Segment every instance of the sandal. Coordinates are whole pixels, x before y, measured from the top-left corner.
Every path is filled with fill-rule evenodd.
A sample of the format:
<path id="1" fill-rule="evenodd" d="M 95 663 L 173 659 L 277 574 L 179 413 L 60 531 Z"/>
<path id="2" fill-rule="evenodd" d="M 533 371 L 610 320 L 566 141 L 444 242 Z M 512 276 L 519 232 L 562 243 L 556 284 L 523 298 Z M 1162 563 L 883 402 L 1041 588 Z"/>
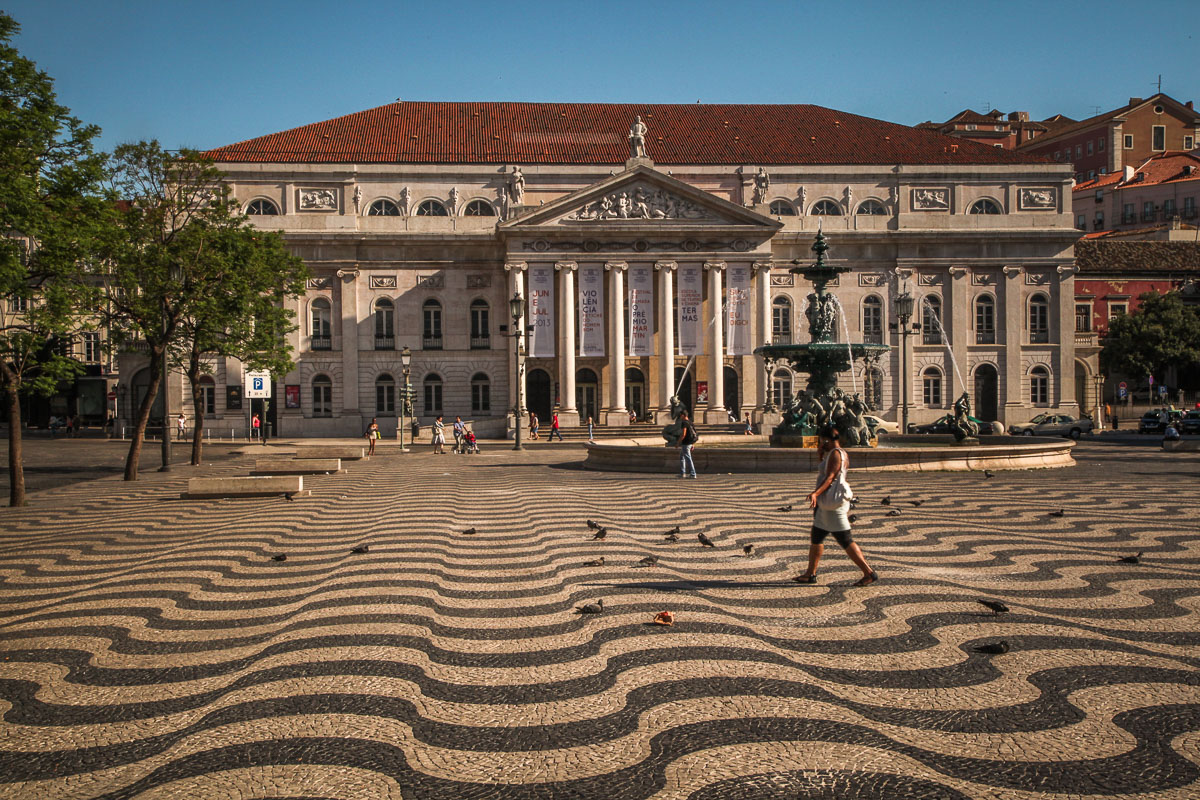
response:
<path id="1" fill-rule="evenodd" d="M 852 585 L 857 586 L 868 586 L 873 584 L 879 580 L 879 577 L 873 570 L 869 575 L 865 576 Z"/>
<path id="2" fill-rule="evenodd" d="M 817 584 L 817 574 L 802 574 L 794 577 L 792 580 L 798 583 L 805 584 Z"/>

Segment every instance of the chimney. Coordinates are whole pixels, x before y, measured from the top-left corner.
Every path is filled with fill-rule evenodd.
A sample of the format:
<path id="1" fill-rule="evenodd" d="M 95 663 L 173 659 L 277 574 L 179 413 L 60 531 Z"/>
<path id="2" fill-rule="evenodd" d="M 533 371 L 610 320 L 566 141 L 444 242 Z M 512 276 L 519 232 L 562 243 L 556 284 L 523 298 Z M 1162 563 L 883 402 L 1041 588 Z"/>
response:
<path id="1" fill-rule="evenodd" d="M 1193 109 L 1194 108 L 1192 99 L 1185 102 L 1185 107 L 1189 109 Z"/>
<path id="2" fill-rule="evenodd" d="M 1009 113 L 1008 120 L 1010 121 L 1029 122 L 1029 112 L 1025 111 L 1015 111 Z"/>
<path id="3" fill-rule="evenodd" d="M 1123 172 L 1122 183 L 1128 183 L 1133 180 L 1134 176 L 1134 168 L 1127 165 L 1123 167 Z"/>
<path id="4" fill-rule="evenodd" d="M 1136 182 L 1143 182 L 1145 179 L 1145 172 L 1140 171 L 1136 173 Z"/>
<path id="5" fill-rule="evenodd" d="M 1143 98 L 1137 97 L 1129 97 L 1129 105 L 1135 105 L 1142 102 Z"/>

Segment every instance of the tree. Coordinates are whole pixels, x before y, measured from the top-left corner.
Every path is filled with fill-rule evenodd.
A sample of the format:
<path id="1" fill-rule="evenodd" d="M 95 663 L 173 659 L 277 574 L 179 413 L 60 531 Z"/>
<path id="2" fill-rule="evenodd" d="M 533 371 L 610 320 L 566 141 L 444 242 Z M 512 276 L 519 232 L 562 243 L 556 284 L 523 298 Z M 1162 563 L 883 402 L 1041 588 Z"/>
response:
<path id="1" fill-rule="evenodd" d="M 1151 292 L 1140 296 L 1140 306 L 1132 313 L 1111 318 L 1100 356 L 1101 367 L 1110 374 L 1122 373 L 1132 376 L 1156 376 L 1161 380 L 1169 367 L 1186 368 L 1200 360 L 1200 315 L 1195 308 L 1185 305 L 1177 292 L 1162 294 Z"/>
<path id="2" fill-rule="evenodd" d="M 7 410 L 9 442 L 10 506 L 26 504 L 23 464 L 21 395 L 48 394 L 76 374 L 80 366 L 63 351 L 72 334 L 90 321 L 76 312 L 88 306 L 89 286 L 72 283 L 76 263 L 88 256 L 97 221 L 103 216 L 102 199 L 97 191 L 104 159 L 92 150 L 99 128 L 83 124 L 56 100 L 52 79 L 10 44 L 20 27 L 12 18 L 0 12 L 0 381 Z"/>

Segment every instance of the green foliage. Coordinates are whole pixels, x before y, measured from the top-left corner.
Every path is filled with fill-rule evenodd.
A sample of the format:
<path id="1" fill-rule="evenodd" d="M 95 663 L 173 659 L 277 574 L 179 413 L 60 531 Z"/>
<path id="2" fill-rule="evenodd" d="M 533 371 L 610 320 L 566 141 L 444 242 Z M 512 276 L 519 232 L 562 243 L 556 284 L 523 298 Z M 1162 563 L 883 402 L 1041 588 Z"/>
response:
<path id="1" fill-rule="evenodd" d="M 1200 361 L 1200 313 L 1196 308 L 1185 305 L 1177 291 L 1166 294 L 1151 292 L 1140 296 L 1140 307 L 1131 314 L 1111 318 L 1100 356 L 1101 366 L 1109 374 L 1121 373 L 1139 377 L 1153 374 L 1161 379 L 1167 367 L 1185 368 Z"/>

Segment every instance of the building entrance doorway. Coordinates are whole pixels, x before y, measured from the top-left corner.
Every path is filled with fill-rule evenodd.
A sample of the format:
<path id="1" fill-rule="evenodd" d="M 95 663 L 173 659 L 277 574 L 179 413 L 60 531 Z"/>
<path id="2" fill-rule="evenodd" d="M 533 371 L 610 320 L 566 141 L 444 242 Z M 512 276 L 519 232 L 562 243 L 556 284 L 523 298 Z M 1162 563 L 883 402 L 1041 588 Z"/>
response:
<path id="1" fill-rule="evenodd" d="M 676 394 L 679 400 L 686 408 L 692 417 L 695 404 L 695 396 L 694 383 L 690 372 L 681 367 L 676 367 L 674 373 L 675 386 L 677 387 Z"/>
<path id="2" fill-rule="evenodd" d="M 539 421 L 548 423 L 550 419 L 553 405 L 553 389 L 550 375 L 544 369 L 532 369 L 527 372 L 526 381 L 526 400 L 527 410 L 537 415 Z"/>
<path id="3" fill-rule="evenodd" d="M 998 416 L 998 375 L 995 367 L 990 364 L 982 364 L 975 370 L 974 391 L 974 415 L 979 419 L 986 421 L 995 421 Z"/>
<path id="4" fill-rule="evenodd" d="M 1094 403 L 1088 400 L 1089 394 L 1089 381 L 1086 368 L 1083 364 L 1077 361 L 1075 365 L 1075 398 L 1079 408 L 1079 413 L 1082 414 L 1094 412 Z M 1092 413 L 1093 420 L 1097 417 Z"/>
<path id="5" fill-rule="evenodd" d="M 723 369 L 723 403 L 724 407 L 733 419 L 740 419 L 739 392 L 739 377 L 737 371 L 732 367 L 726 365 Z"/>
<path id="6" fill-rule="evenodd" d="M 647 413 L 646 404 L 645 379 L 641 370 L 637 368 L 628 368 L 625 373 L 626 391 L 626 408 L 640 421 L 646 419 Z"/>
<path id="7" fill-rule="evenodd" d="M 589 416 L 597 423 L 600 421 L 598 400 L 599 396 L 599 383 L 597 375 L 592 369 L 586 368 L 576 371 L 576 407 L 580 416 L 580 422 L 585 424 Z"/>
<path id="8" fill-rule="evenodd" d="M 131 422 L 136 421 L 138 411 L 148 392 L 150 381 L 150 368 L 144 368 L 135 375 L 131 382 L 131 405 L 128 411 L 128 416 Z M 152 404 L 148 425 L 155 427 L 163 425 L 164 405 L 163 399 L 165 392 L 160 388 Z"/>

